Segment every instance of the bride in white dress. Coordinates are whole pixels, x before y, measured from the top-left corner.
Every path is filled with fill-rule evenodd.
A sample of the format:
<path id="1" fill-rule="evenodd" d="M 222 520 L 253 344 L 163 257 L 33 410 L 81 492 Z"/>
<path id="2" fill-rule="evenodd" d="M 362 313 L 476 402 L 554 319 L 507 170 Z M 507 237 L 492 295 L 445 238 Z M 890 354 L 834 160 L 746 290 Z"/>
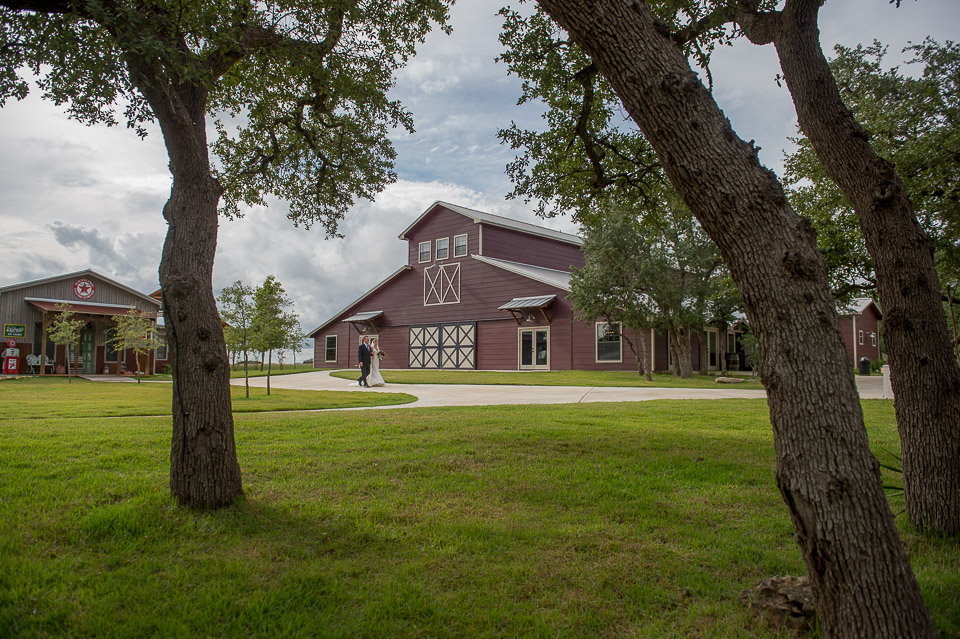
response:
<path id="1" fill-rule="evenodd" d="M 372 343 L 371 354 L 371 369 L 369 374 L 367 377 L 367 382 L 371 387 L 378 386 L 384 386 L 385 384 L 384 380 L 380 372 L 380 360 L 383 355 L 379 348 L 379 339 L 374 339 Z"/>

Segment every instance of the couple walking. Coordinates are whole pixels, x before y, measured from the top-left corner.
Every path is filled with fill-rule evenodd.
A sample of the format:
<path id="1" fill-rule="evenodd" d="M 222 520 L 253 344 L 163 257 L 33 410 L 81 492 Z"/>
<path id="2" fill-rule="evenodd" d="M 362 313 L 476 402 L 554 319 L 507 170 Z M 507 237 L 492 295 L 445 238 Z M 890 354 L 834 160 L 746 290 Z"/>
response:
<path id="1" fill-rule="evenodd" d="M 364 337 L 358 348 L 358 357 L 361 373 L 357 384 L 362 387 L 379 386 L 386 385 L 380 373 L 380 360 L 383 356 L 382 352 L 379 348 L 378 339 L 374 339 L 371 346 L 369 337 Z"/>

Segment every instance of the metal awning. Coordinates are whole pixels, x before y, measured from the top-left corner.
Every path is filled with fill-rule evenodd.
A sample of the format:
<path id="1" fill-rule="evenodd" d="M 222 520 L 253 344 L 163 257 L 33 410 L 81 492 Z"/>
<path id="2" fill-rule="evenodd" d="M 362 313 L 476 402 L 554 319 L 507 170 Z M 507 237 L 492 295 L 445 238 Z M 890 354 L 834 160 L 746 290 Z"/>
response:
<path id="1" fill-rule="evenodd" d="M 348 322 L 357 324 L 361 324 L 369 328 L 373 332 L 377 332 L 377 325 L 384 312 L 382 311 L 369 311 L 367 312 L 361 312 L 342 320 L 344 322 Z"/>
<path id="2" fill-rule="evenodd" d="M 131 310 L 129 306 L 109 305 L 103 305 L 87 303 L 81 303 L 65 301 L 39 300 L 31 300 L 27 299 L 28 303 L 42 310 L 50 312 L 58 312 L 62 309 L 57 308 L 58 305 L 67 304 L 69 310 L 81 315 L 99 315 L 103 316 L 126 315 L 130 314 Z M 143 312 L 144 316 L 155 319 L 157 314 L 149 312 Z"/>
<path id="3" fill-rule="evenodd" d="M 549 324 L 550 320 L 544 309 L 552 304 L 556 299 L 556 294 L 542 296 L 533 296 L 514 298 L 499 307 L 498 310 L 505 310 L 510 312 L 516 323 L 520 326 L 520 320 L 525 319 L 532 322 L 534 316 L 533 313 L 529 313 L 524 317 L 524 311 L 537 311 Z"/>
<path id="4" fill-rule="evenodd" d="M 539 309 L 548 306 L 556 299 L 556 295 L 530 297 L 514 298 L 499 307 L 498 310 L 511 310 L 534 309 Z"/>

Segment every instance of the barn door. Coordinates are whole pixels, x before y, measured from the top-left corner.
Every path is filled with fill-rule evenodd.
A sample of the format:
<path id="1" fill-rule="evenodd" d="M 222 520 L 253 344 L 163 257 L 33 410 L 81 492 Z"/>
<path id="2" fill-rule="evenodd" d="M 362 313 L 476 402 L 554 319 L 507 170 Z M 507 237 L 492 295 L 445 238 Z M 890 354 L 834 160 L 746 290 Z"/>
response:
<path id="1" fill-rule="evenodd" d="M 439 346 L 440 326 L 419 326 L 410 328 L 409 337 L 408 368 L 439 368 Z"/>
<path id="2" fill-rule="evenodd" d="M 408 367 L 415 368 L 472 369 L 476 367 L 476 323 L 449 324 L 410 327 L 409 334 Z"/>

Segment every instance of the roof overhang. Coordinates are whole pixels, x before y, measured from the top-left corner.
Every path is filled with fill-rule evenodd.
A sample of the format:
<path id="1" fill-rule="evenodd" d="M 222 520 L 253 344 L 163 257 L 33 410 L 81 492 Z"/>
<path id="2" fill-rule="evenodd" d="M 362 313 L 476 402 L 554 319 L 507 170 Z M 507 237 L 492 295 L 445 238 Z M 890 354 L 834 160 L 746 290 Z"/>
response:
<path id="1" fill-rule="evenodd" d="M 376 333 L 383 315 L 383 311 L 369 311 L 358 313 L 341 321 L 352 323 L 359 328 L 361 333 L 366 331 L 363 329 L 368 329 L 372 332 Z"/>
<path id="2" fill-rule="evenodd" d="M 46 312 L 59 312 L 63 309 L 58 307 L 66 304 L 68 310 L 80 315 L 92 315 L 103 316 L 128 315 L 134 310 L 142 312 L 144 316 L 155 319 L 157 314 L 121 305 L 84 303 L 72 301 L 30 298 L 24 298 L 29 304 Z"/>
<path id="3" fill-rule="evenodd" d="M 545 310 L 556 300 L 556 294 L 551 295 L 531 296 L 511 299 L 510 301 L 498 307 L 498 310 L 505 310 L 509 312 L 517 324 L 521 324 L 521 319 L 532 322 L 538 312 L 549 324 L 551 321 Z"/>

